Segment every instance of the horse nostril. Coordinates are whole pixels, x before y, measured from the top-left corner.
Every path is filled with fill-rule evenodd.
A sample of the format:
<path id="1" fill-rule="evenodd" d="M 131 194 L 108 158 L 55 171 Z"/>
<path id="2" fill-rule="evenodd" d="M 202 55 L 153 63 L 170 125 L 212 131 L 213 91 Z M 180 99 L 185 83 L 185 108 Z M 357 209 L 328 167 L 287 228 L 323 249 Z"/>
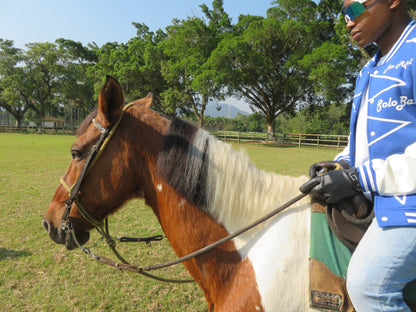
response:
<path id="1" fill-rule="evenodd" d="M 42 222 L 43 227 L 44 227 L 49 234 L 50 231 L 50 227 L 48 221 L 44 220 Z"/>

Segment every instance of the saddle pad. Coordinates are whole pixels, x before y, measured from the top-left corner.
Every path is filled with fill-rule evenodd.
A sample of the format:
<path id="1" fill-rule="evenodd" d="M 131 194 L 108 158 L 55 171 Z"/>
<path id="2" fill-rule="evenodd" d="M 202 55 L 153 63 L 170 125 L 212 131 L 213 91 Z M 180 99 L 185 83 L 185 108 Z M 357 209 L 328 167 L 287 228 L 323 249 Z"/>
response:
<path id="1" fill-rule="evenodd" d="M 335 274 L 345 280 L 348 266 L 352 253 L 349 249 L 342 244 L 329 228 L 325 214 L 320 212 L 312 212 L 311 217 L 311 231 L 310 254 L 310 258 L 317 259 L 323 263 Z"/>
<path id="2" fill-rule="evenodd" d="M 352 254 L 350 250 L 340 242 L 330 229 L 328 225 L 325 213 L 312 211 L 311 218 L 310 257 L 310 298 L 311 306 L 318 309 L 340 311 L 344 312 L 349 311 L 354 311 L 346 292 L 345 281 L 348 265 Z"/>

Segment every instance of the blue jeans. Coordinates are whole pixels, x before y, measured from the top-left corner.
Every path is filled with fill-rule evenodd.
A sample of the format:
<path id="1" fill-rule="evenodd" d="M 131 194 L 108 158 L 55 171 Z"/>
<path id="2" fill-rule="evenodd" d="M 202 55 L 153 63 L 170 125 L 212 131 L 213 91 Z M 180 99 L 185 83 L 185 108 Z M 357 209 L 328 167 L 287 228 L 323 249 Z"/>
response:
<path id="1" fill-rule="evenodd" d="M 365 312 L 380 311 L 389 312 L 398 311 L 402 312 L 411 311 L 403 300 L 402 291 L 406 284 L 416 278 L 416 226 L 380 228 L 375 218 L 352 256 L 348 269 L 347 278 L 347 288 L 352 302 L 357 312 Z"/>

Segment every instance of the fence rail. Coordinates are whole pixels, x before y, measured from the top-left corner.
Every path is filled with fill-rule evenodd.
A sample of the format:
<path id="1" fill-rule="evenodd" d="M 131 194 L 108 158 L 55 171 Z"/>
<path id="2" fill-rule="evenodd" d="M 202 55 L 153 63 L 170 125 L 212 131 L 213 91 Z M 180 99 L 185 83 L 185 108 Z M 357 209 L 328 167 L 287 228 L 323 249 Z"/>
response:
<path id="1" fill-rule="evenodd" d="M 53 127 L 55 128 L 48 127 L 38 128 L 40 127 L 26 126 L 18 126 L 4 125 L 0 125 L 0 133 L 3 132 L 7 132 L 28 133 L 38 133 L 59 134 L 73 134 L 74 130 L 73 129 L 65 128 Z"/>
<path id="2" fill-rule="evenodd" d="M 305 134 L 298 134 L 290 133 L 284 134 L 280 133 L 276 133 L 273 138 L 269 138 L 266 133 L 252 132 L 219 131 L 218 131 L 209 132 L 222 141 L 244 143 L 279 145 L 286 145 L 302 147 L 303 146 L 312 146 L 318 148 L 329 148 L 342 149 L 348 144 L 348 136 L 346 135 Z M 20 126 L 22 127 L 0 125 L 0 132 L 10 132 L 33 133 L 66 134 L 73 134 L 75 130 L 64 128 L 45 128 L 39 129 L 38 127 Z"/>
<path id="3" fill-rule="evenodd" d="M 336 135 L 314 134 L 302 134 L 288 133 L 284 134 L 280 133 L 276 133 L 273 138 L 269 138 L 266 133 L 248 132 L 218 131 L 212 132 L 211 133 L 221 140 L 225 141 L 243 143 L 265 144 L 276 145 L 288 145 L 301 147 L 304 146 L 312 146 L 318 148 L 328 148 L 343 149 L 348 143 L 348 135 Z"/>

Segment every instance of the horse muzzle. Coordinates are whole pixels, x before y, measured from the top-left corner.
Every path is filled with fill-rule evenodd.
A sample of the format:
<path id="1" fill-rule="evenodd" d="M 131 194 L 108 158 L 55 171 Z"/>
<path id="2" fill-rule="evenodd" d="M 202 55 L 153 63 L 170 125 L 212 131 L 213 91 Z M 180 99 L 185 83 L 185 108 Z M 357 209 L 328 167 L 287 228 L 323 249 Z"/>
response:
<path id="1" fill-rule="evenodd" d="M 70 218 L 71 225 L 71 229 L 67 229 L 69 228 L 61 222 L 59 228 L 55 227 L 53 223 L 46 215 L 42 222 L 43 227 L 46 229 L 50 237 L 55 243 L 65 245 L 67 250 L 72 250 L 77 248 L 88 242 L 90 237 L 90 233 L 86 231 L 81 231 L 76 229 L 76 222 L 75 218 Z M 78 243 L 74 239 L 72 234 L 71 234 L 71 230 L 75 236 Z"/>

